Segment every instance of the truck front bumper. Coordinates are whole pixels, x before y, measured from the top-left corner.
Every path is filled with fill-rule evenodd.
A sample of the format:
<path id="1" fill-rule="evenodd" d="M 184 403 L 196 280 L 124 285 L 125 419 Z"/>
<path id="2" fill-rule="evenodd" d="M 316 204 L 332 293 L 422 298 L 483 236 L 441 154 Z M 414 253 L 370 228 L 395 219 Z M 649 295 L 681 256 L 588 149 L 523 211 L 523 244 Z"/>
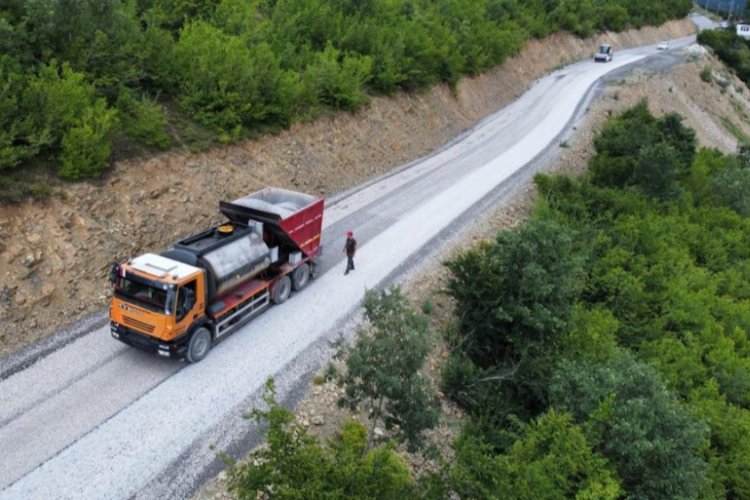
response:
<path id="1" fill-rule="evenodd" d="M 187 343 L 188 337 L 184 336 L 170 341 L 164 341 L 136 331 L 114 322 L 110 322 L 110 329 L 112 337 L 122 342 L 138 349 L 158 355 L 162 357 L 173 358 L 183 358 L 187 349 Z"/>

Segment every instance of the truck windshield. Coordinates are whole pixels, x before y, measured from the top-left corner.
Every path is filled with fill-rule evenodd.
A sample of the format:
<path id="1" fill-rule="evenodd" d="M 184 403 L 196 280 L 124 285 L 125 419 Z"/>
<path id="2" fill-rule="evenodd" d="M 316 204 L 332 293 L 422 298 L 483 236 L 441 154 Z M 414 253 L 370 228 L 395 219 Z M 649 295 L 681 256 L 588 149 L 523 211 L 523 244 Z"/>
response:
<path id="1" fill-rule="evenodd" d="M 126 277 L 118 276 L 115 282 L 115 294 L 121 298 L 135 302 L 151 310 L 169 315 L 174 311 L 174 287 L 167 288 L 163 285 L 156 282 L 151 282 L 133 277 Z"/>

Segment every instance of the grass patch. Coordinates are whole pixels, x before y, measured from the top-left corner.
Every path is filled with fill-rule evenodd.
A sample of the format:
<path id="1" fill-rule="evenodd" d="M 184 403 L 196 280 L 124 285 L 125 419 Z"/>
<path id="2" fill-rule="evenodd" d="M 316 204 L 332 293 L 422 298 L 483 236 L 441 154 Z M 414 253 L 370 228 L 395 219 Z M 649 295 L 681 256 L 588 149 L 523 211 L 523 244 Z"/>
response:
<path id="1" fill-rule="evenodd" d="M 723 116 L 719 118 L 727 131 L 731 134 L 743 145 L 750 145 L 750 137 L 741 130 L 737 125 L 732 122 L 729 118 Z"/>
<path id="2" fill-rule="evenodd" d="M 747 113 L 742 103 L 735 98 L 730 98 L 730 102 L 740 119 L 744 122 L 750 124 L 750 117 Z"/>
<path id="3" fill-rule="evenodd" d="M 48 197 L 52 194 L 52 187 L 45 176 L 40 173 L 24 171 L 18 171 L 16 172 L 5 172 L 0 175 L 0 203 L 4 204 L 19 203 L 30 198 L 35 199 L 40 199 Z"/>
<path id="4" fill-rule="evenodd" d="M 712 70 L 711 68 L 707 66 L 702 70 L 701 71 L 699 75 L 701 80 L 705 82 L 710 83 L 712 80 Z"/>

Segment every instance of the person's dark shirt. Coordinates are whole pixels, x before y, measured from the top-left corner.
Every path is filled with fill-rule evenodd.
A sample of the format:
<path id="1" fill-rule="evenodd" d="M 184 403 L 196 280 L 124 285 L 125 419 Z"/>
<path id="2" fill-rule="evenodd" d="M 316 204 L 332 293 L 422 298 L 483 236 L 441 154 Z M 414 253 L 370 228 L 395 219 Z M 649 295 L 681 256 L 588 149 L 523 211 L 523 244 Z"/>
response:
<path id="1" fill-rule="evenodd" d="M 345 247 L 347 255 L 349 256 L 353 256 L 356 250 L 357 243 L 356 240 L 352 237 L 348 237 L 346 241 Z"/>

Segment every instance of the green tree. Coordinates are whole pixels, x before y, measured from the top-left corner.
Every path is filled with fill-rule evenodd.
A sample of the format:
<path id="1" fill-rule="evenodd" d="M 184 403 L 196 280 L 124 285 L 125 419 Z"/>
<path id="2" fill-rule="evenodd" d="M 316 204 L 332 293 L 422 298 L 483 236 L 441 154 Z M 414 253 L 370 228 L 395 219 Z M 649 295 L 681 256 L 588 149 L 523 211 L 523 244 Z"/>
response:
<path id="1" fill-rule="evenodd" d="M 725 168 L 716 175 L 711 184 L 713 189 L 714 197 L 718 202 L 730 208 L 744 217 L 750 217 L 750 168 Z"/>
<path id="2" fill-rule="evenodd" d="M 669 200 L 674 198 L 680 193 L 676 181 L 679 169 L 679 161 L 675 149 L 666 142 L 660 142 L 656 144 L 644 147 L 639 152 L 633 170 L 633 180 L 647 195 L 663 200 Z"/>
<path id="3" fill-rule="evenodd" d="M 565 344 L 575 299 L 579 291 L 581 264 L 574 242 L 574 232 L 555 220 L 536 217 L 514 230 L 500 233 L 494 242 L 485 243 L 447 263 L 451 273 L 447 285 L 448 293 L 455 299 L 458 322 L 455 338 L 449 339 L 456 349 L 443 370 L 442 381 L 444 391 L 471 412 L 477 434 L 501 450 L 512 444 L 513 435 L 499 430 L 507 426 L 515 418 L 529 418 L 543 411 L 546 405 L 548 379 L 557 360 L 567 348 Z"/>
<path id="4" fill-rule="evenodd" d="M 264 398 L 268 408 L 264 410 L 254 409 L 249 417 L 258 422 L 267 422 L 267 446 L 261 447 L 252 452 L 246 461 L 239 462 L 229 459 L 228 489 L 240 499 L 253 500 L 260 497 L 274 499 L 369 499 L 373 498 L 394 499 L 405 498 L 414 494 L 413 484 L 408 467 L 392 448 L 385 446 L 372 449 L 367 449 L 365 428 L 355 422 L 344 423 L 337 439 L 330 441 L 323 447 L 315 437 L 308 435 L 306 429 L 294 422 L 294 415 L 276 402 L 273 381 L 268 381 Z"/>
<path id="5" fill-rule="evenodd" d="M 54 60 L 39 69 L 38 74 L 29 79 L 28 88 L 29 96 L 38 106 L 38 111 L 43 127 L 52 138 L 52 143 L 59 144 L 67 130 L 78 123 L 86 110 L 94 105 L 97 99 L 95 88 L 85 80 L 85 74 L 73 70 L 69 64 L 65 63 L 60 64 Z"/>
<path id="6" fill-rule="evenodd" d="M 34 109 L 32 97 L 28 91 L 28 76 L 22 73 L 22 68 L 18 62 L 5 55 L 0 55 L 0 171 L 10 169 L 39 153 L 41 149 L 52 141 L 48 130 L 43 128 L 38 118 L 40 110 Z"/>
<path id="7" fill-rule="evenodd" d="M 457 301 L 462 335 L 462 348 L 479 366 L 486 367 L 502 363 L 512 364 L 527 357 L 535 357 L 546 349 L 557 350 L 562 332 L 566 331 L 575 296 L 578 292 L 581 263 L 575 252 L 573 231 L 556 221 L 534 218 L 517 229 L 499 233 L 494 242 L 483 244 L 447 263 L 452 275 L 448 282 L 448 293 Z"/>
<path id="8" fill-rule="evenodd" d="M 700 454 L 706 443 L 706 427 L 695 419 L 664 386 L 652 368 L 622 352 L 605 364 L 585 362 L 563 362 L 554 375 L 550 389 L 551 406 L 560 411 L 572 412 L 577 422 L 585 426 L 588 439 L 596 449 L 615 466 L 627 492 L 632 498 L 701 498 L 708 485 L 706 473 L 707 464 Z"/>
<path id="9" fill-rule="evenodd" d="M 597 153 L 590 161 L 590 174 L 592 182 L 598 186 L 621 187 L 633 184 L 639 185 L 654 197 L 667 198 L 673 196 L 676 188 L 674 182 L 678 178 L 682 178 L 688 174 L 695 152 L 696 144 L 695 133 L 682 124 L 682 117 L 672 112 L 658 119 L 651 115 L 646 101 L 642 100 L 638 104 L 607 122 L 603 130 L 594 140 Z"/>
<path id="10" fill-rule="evenodd" d="M 703 386 L 695 390 L 691 395 L 691 405 L 695 413 L 709 423 L 711 448 L 705 451 L 710 467 L 709 473 L 714 484 L 715 497 L 726 498 L 750 498 L 750 410 L 729 404 L 719 392 L 718 385 L 715 380 L 708 379 Z"/>
<path id="11" fill-rule="evenodd" d="M 430 349 L 430 335 L 426 319 L 418 314 L 407 304 L 398 287 L 392 287 L 386 291 L 367 291 L 363 304 L 368 325 L 357 330 L 356 342 L 351 348 L 341 350 L 338 355 L 345 358 L 346 370 L 340 378 L 340 383 L 346 391 L 339 404 L 355 409 L 363 405 L 368 409 L 373 428 L 381 420 L 387 430 L 397 430 L 398 436 L 404 439 L 412 451 L 422 445 L 424 430 L 434 427 L 438 419 L 437 401 L 430 382 L 419 373 Z"/>

